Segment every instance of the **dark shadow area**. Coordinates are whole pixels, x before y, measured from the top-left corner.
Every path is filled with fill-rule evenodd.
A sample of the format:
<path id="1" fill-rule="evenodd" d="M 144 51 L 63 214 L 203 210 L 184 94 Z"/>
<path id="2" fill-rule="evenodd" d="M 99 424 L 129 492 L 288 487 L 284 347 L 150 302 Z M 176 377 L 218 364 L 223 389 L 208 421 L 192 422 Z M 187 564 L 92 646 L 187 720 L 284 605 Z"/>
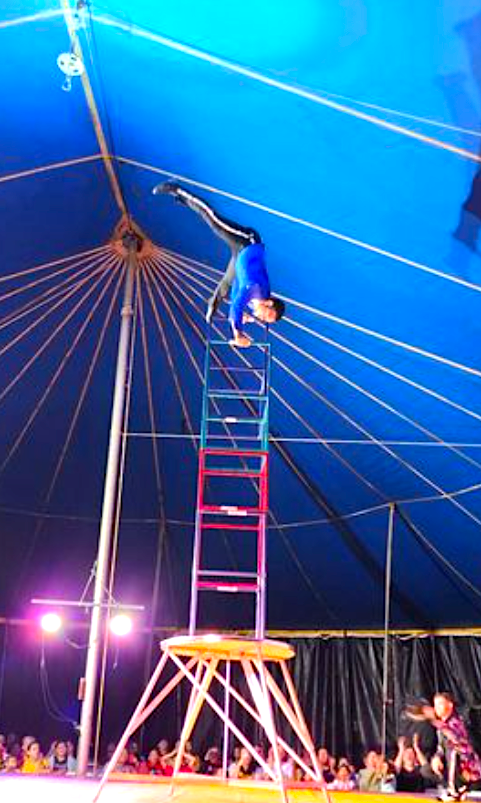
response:
<path id="1" fill-rule="evenodd" d="M 466 86 L 468 77 L 460 72 L 440 76 L 438 83 L 443 92 L 454 123 L 463 128 L 473 130 L 480 130 L 480 114 Z M 464 245 L 471 252 L 479 254 L 479 241 L 481 226 L 481 167 L 479 167 L 472 178 L 467 196 L 462 205 L 458 223 L 453 233 L 454 240 Z M 481 100 L 481 12 L 473 17 L 455 26 L 455 33 L 461 37 L 466 49 L 473 79 Z M 467 149 L 472 149 L 474 136 L 466 134 L 464 145 Z M 464 262 L 469 261 L 469 254 L 465 254 Z M 481 147 L 478 154 L 481 156 Z"/>

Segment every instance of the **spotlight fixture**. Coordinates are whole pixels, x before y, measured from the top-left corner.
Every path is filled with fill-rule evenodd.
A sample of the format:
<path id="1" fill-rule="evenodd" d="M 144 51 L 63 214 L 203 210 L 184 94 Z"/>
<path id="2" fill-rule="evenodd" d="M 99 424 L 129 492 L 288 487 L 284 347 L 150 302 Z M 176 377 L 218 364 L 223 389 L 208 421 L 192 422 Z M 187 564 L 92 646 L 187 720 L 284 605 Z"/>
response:
<path id="1" fill-rule="evenodd" d="M 133 626 L 133 622 L 131 617 L 124 613 L 119 613 L 112 617 L 110 621 L 110 629 L 112 633 L 116 636 L 123 637 L 128 635 L 132 630 Z"/>
<path id="2" fill-rule="evenodd" d="M 61 629 L 62 625 L 62 620 L 58 613 L 52 612 L 48 612 L 43 614 L 40 621 L 40 625 L 43 632 L 51 634 L 57 633 Z"/>

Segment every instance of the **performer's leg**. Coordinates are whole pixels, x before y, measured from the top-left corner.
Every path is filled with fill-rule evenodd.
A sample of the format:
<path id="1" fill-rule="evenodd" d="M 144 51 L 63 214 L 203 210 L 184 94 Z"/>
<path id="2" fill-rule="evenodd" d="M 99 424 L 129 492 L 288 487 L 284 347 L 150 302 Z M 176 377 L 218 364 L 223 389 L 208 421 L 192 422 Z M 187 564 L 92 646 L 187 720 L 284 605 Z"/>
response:
<path id="1" fill-rule="evenodd" d="M 169 194 L 201 216 L 214 232 L 218 236 L 226 242 L 233 252 L 237 253 L 243 248 L 250 244 L 262 242 L 260 236 L 254 229 L 242 226 L 218 214 L 207 202 L 173 182 L 166 182 L 157 186 L 153 189 L 154 194 Z"/>
<path id="2" fill-rule="evenodd" d="M 237 254 L 233 253 L 230 260 L 227 268 L 208 303 L 208 307 L 206 315 L 207 322 L 210 323 L 212 318 L 213 317 L 222 301 L 228 296 L 235 278 L 235 263 Z"/>

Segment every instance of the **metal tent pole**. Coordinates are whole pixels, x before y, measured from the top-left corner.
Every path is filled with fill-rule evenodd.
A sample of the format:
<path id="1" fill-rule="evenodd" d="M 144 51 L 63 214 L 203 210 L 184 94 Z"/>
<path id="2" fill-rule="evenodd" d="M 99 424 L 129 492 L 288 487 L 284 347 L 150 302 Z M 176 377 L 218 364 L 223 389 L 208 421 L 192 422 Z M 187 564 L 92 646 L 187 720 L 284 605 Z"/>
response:
<path id="1" fill-rule="evenodd" d="M 382 700 L 381 750 L 383 757 L 386 753 L 387 733 L 387 713 L 389 685 L 389 635 L 392 570 L 392 559 L 394 524 L 394 520 L 396 508 L 394 504 L 389 504 L 389 513 L 386 550 L 385 579 L 384 614 L 384 634 L 383 657 Z"/>
<path id="2" fill-rule="evenodd" d="M 137 238 L 133 235 L 125 235 L 124 244 L 128 250 L 126 275 L 119 337 L 115 383 L 112 407 L 110 435 L 107 459 L 101 520 L 90 630 L 85 673 L 84 693 L 82 706 L 78 755 L 77 773 L 83 776 L 87 771 L 88 765 L 98 677 L 98 669 L 102 637 L 102 606 L 106 591 L 107 576 L 111 554 L 111 545 L 116 507 L 116 500 L 124 411 L 129 349 L 133 318 L 134 283 L 137 266 Z"/>

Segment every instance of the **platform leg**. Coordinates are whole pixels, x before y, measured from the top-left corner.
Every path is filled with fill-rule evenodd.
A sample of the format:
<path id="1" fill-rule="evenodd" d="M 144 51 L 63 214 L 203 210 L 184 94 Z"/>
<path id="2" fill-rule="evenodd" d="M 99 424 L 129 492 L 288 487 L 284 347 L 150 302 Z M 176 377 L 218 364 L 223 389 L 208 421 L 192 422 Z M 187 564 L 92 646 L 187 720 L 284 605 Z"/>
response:
<path id="1" fill-rule="evenodd" d="M 299 720 L 298 712 L 293 710 L 290 703 L 276 682 L 267 668 L 265 668 L 267 682 L 270 690 L 279 707 L 282 711 L 285 717 L 291 726 L 296 736 L 300 741 L 305 750 L 309 753 L 311 760 L 315 761 L 315 750 L 306 724 L 303 718 Z"/>
<path id="2" fill-rule="evenodd" d="M 265 699 L 265 703 L 267 718 L 272 735 L 272 744 L 276 766 L 278 771 L 281 796 L 284 803 L 288 803 L 288 798 L 285 780 L 282 769 L 279 751 L 278 739 L 269 690 L 267 682 L 265 666 L 264 662 L 261 657 L 255 662 L 260 676 L 262 692 Z"/>
<path id="3" fill-rule="evenodd" d="M 309 751 L 322 791 L 326 803 L 331 803 L 331 797 L 327 788 L 325 780 L 322 772 L 311 736 L 305 720 L 303 712 L 298 699 L 297 693 L 288 668 L 285 661 L 281 659 L 280 664 L 282 673 L 292 702 L 298 719 L 311 745 Z"/>
<path id="4" fill-rule="evenodd" d="M 206 698 L 210 686 L 219 661 L 217 658 L 211 658 L 208 666 L 205 670 L 202 683 L 199 682 L 202 668 L 202 664 L 199 662 L 197 669 L 201 669 L 195 677 L 195 682 L 192 686 L 192 689 L 190 701 L 181 735 L 179 747 L 174 767 L 173 778 L 175 779 L 179 772 L 185 749 L 186 743 L 192 732 Z"/>
<path id="5" fill-rule="evenodd" d="M 224 712 L 225 718 L 224 722 L 223 745 L 222 768 L 222 776 L 223 780 L 226 780 L 228 776 L 228 767 L 229 751 L 230 733 L 228 723 L 230 714 L 231 678 L 231 664 L 230 660 L 226 660 L 226 673 L 224 689 L 225 693 L 224 704 Z M 216 671 L 215 675 L 218 680 L 220 676 Z"/>
<path id="6" fill-rule="evenodd" d="M 298 756 L 293 748 L 278 734 L 278 740 L 279 744 L 286 752 L 313 781 L 319 780 L 313 769 L 307 766 L 303 760 Z M 264 729 L 264 722 L 259 714 L 242 696 L 236 689 L 231 687 L 230 692 L 231 696 L 235 699 L 261 728 Z M 217 671 L 214 676 L 225 689 L 226 687 L 226 681 Z"/>
<path id="7" fill-rule="evenodd" d="M 247 738 L 231 719 L 226 717 L 221 707 L 208 692 L 205 692 L 205 700 L 221 720 L 224 724 L 227 720 L 229 728 L 232 733 L 238 740 L 249 752 L 270 778 L 275 781 L 275 775 L 267 763 Z M 172 653 L 171 658 L 184 673 L 185 677 L 189 680 L 192 685 L 199 686 L 193 674 L 189 671 L 178 657 Z"/>
<path id="8" fill-rule="evenodd" d="M 251 694 L 264 726 L 265 731 L 271 744 L 274 756 L 275 776 L 276 783 L 280 786 L 281 795 L 284 803 L 287 803 L 287 796 L 278 747 L 278 739 L 267 685 L 263 680 L 261 674 L 261 682 L 255 674 L 251 660 L 244 658 L 241 661 L 244 672 Z M 257 666 L 259 674 L 261 672 Z"/>
<path id="9" fill-rule="evenodd" d="M 162 702 L 180 682 L 184 677 L 182 672 L 178 671 L 174 677 L 172 678 L 152 701 L 144 710 L 138 719 L 137 728 L 139 728 L 143 723 L 156 709 Z M 195 664 L 197 659 L 192 657 L 186 665 L 190 670 Z"/>
<path id="10" fill-rule="evenodd" d="M 130 736 L 137 728 L 140 717 L 155 687 L 167 661 L 167 653 L 164 652 L 159 661 L 151 677 L 127 726 L 102 776 L 93 798 L 93 803 L 97 801 L 103 788 L 114 769 L 122 752 L 126 745 Z"/>

